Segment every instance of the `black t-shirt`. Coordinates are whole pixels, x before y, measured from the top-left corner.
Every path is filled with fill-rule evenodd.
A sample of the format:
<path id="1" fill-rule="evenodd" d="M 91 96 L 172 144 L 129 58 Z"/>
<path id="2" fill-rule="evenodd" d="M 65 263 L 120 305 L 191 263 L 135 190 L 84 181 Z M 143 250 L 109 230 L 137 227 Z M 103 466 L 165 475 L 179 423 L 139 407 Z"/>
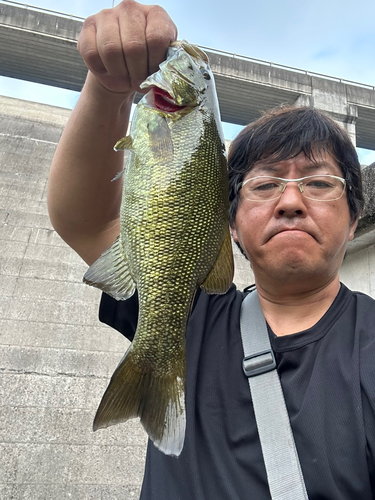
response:
<path id="1" fill-rule="evenodd" d="M 353 293 L 342 284 L 340 292 L 327 312 L 315 326 L 301 333 L 278 337 L 269 329 L 270 341 L 276 357 L 277 365 L 308 493 L 310 500 L 369 500 L 375 497 L 375 301 L 362 293 Z M 240 307 L 244 294 L 232 286 L 225 295 L 210 295 L 200 292 L 193 309 L 187 328 L 187 371 L 186 394 L 187 425 L 184 447 L 179 459 L 164 455 L 149 441 L 141 500 L 271 500 L 252 405 L 248 382 L 242 371 L 243 354 L 239 324 Z M 131 339 L 134 334 L 137 320 L 138 302 L 136 293 L 129 301 L 118 302 L 103 294 L 99 318 Z"/>

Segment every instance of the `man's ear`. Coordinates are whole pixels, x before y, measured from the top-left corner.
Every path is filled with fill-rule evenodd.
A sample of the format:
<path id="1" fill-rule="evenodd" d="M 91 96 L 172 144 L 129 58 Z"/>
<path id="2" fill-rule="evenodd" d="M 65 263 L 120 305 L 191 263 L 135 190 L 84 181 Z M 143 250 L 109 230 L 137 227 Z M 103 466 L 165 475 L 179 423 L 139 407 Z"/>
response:
<path id="1" fill-rule="evenodd" d="M 352 241 L 354 237 L 354 234 L 358 224 L 359 216 L 355 220 L 350 226 L 350 231 L 348 241 Z"/>
<path id="2" fill-rule="evenodd" d="M 234 226 L 230 226 L 230 231 L 233 239 L 237 244 L 238 242 L 238 238 L 236 230 Z"/>

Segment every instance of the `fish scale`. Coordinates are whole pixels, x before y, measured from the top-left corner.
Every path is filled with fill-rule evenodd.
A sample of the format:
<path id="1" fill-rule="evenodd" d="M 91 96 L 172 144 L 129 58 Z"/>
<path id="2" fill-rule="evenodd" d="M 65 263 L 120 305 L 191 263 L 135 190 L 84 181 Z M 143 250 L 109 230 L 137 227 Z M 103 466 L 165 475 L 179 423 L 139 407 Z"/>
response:
<path id="1" fill-rule="evenodd" d="M 185 340 L 186 328 L 194 296 L 198 287 L 209 293 L 225 293 L 233 279 L 233 260 L 228 222 L 228 192 L 225 150 L 213 77 L 206 55 L 197 47 L 182 41 L 171 45 L 165 62 L 160 65 L 159 71 L 148 78 L 142 86 L 162 89 L 156 95 L 152 90 L 138 103 L 133 119 L 130 135 L 118 142 L 115 149 L 129 149 L 131 153 L 129 163 L 122 173 L 124 184 L 120 216 L 120 234 L 114 243 L 90 268 L 83 279 L 88 283 L 98 287 L 119 300 L 126 300 L 137 290 L 139 301 L 138 325 L 131 345 L 114 373 L 100 404 L 94 422 L 94 429 L 105 427 L 139 416 L 142 424 L 156 446 L 165 453 L 178 456 L 182 450 L 186 427 L 185 394 L 186 367 L 185 358 Z M 163 95 L 170 95 L 163 110 Z"/>

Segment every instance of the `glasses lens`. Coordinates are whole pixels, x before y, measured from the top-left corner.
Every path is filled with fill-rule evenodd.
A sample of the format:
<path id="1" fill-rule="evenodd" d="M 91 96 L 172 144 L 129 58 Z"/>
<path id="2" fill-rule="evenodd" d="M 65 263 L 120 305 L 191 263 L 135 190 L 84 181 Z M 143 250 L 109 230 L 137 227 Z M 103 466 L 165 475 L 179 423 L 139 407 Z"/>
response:
<path id="1" fill-rule="evenodd" d="M 245 181 L 242 186 L 243 194 L 245 198 L 251 201 L 266 201 L 276 199 L 281 196 L 282 186 L 282 181 L 277 178 L 269 176 L 259 176 Z"/>
<path id="2" fill-rule="evenodd" d="M 333 201 L 340 198 L 344 192 L 345 184 L 340 178 L 332 176 L 326 175 L 321 176 L 311 176 L 303 179 L 302 183 L 304 191 L 305 196 L 310 199 L 320 201 Z"/>

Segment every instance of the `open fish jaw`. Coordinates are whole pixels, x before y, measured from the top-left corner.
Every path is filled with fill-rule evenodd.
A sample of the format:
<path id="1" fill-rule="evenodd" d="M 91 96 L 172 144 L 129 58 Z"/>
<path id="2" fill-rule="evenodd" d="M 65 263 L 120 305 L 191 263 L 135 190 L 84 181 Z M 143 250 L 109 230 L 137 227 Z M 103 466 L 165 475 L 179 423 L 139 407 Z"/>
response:
<path id="1" fill-rule="evenodd" d="M 185 41 L 179 41 L 174 43 L 169 47 L 166 60 L 160 66 L 160 70 L 150 76 L 141 84 L 141 88 L 145 88 L 156 86 L 164 90 L 181 106 L 187 105 L 192 106 L 199 104 L 205 98 L 209 98 L 207 80 L 211 81 L 214 87 L 214 78 L 208 63 L 207 55 L 200 49 L 196 46 L 189 44 Z"/>

